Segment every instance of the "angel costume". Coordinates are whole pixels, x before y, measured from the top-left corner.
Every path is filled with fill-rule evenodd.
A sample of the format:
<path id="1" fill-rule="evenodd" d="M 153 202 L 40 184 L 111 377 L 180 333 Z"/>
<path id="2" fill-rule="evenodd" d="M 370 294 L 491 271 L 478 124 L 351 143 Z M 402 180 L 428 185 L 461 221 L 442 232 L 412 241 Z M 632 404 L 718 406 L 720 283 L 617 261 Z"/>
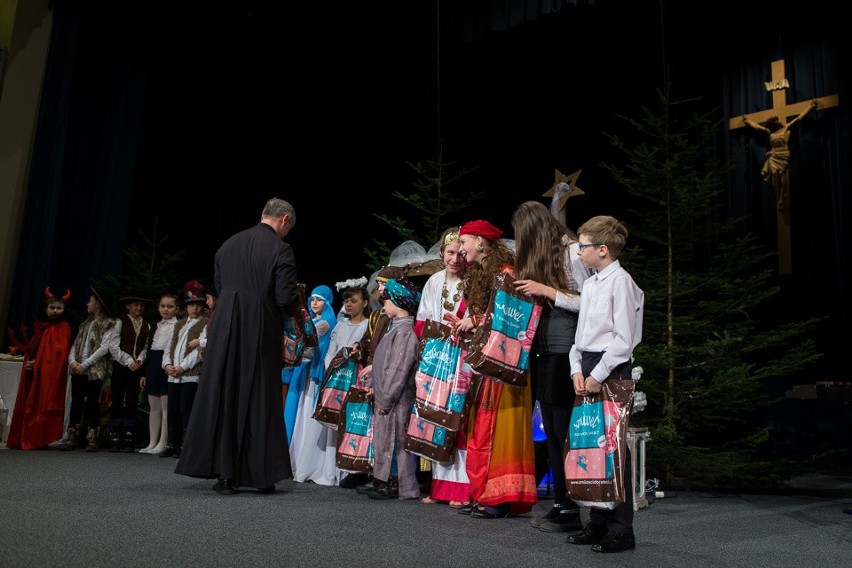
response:
<path id="1" fill-rule="evenodd" d="M 304 391 L 304 407 L 300 402 L 300 409 L 297 416 L 290 453 L 294 469 L 293 480 L 299 482 L 311 481 L 321 485 L 337 485 L 341 477 L 341 473 L 336 464 L 337 432 L 314 420 L 312 416 L 319 390 L 319 383 L 309 380 Z M 347 319 L 337 322 L 330 334 L 330 340 L 324 360 L 323 368 L 327 368 L 333 357 L 341 348 L 350 346 L 359 341 L 365 332 L 368 320 L 364 318 L 360 323 L 353 324 Z M 310 401 L 310 412 L 306 412 L 308 401 Z M 335 310 L 329 309 L 325 310 L 332 314 Z"/>

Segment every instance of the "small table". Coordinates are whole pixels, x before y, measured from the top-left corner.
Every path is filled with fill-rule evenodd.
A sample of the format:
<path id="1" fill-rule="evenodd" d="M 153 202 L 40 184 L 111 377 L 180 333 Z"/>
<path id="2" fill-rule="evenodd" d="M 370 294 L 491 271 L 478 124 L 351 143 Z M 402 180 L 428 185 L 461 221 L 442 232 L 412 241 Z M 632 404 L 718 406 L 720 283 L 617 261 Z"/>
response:
<path id="1" fill-rule="evenodd" d="M 4 447 L 8 436 L 8 431 L 12 418 L 19 386 L 19 383 L 23 365 L 23 360 L 16 360 L 0 359 L 0 395 L 7 414 L 5 423 L 0 423 L 0 442 Z M 1 415 L 5 410 L 0 410 Z"/>

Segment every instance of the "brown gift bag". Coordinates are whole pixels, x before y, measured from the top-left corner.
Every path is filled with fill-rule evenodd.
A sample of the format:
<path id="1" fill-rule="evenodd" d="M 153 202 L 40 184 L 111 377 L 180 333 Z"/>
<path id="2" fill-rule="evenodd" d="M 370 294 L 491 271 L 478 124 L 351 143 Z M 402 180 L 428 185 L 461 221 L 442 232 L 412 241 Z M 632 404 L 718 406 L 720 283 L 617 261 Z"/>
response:
<path id="1" fill-rule="evenodd" d="M 631 380 L 608 379 L 602 385 L 602 391 L 593 395 L 576 396 L 569 424 L 569 432 L 566 442 L 564 460 L 567 490 L 569 497 L 581 506 L 612 509 L 630 497 L 625 495 L 624 476 L 631 474 L 625 470 L 627 428 L 636 384 Z"/>

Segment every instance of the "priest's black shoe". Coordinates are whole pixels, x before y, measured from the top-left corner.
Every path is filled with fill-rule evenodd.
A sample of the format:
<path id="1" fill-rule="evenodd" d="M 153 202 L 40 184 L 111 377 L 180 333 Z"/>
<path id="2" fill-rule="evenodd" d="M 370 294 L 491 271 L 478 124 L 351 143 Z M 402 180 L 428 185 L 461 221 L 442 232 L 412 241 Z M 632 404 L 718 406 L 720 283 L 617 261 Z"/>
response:
<path id="1" fill-rule="evenodd" d="M 508 518 L 511 514 L 511 509 L 507 506 L 498 506 L 494 507 L 488 506 L 486 507 L 476 507 L 470 512 L 471 517 L 478 518 L 492 519 L 501 518 Z"/>
<path id="2" fill-rule="evenodd" d="M 229 479 L 220 479 L 213 487 L 214 491 L 215 491 L 221 495 L 233 495 L 237 493 L 237 490 L 233 483 L 233 481 Z"/>
<path id="3" fill-rule="evenodd" d="M 599 527 L 589 524 L 582 531 L 576 534 L 570 535 L 566 538 L 568 543 L 576 545 L 592 545 L 600 543 L 606 535 L 606 527 Z"/>
<path id="4" fill-rule="evenodd" d="M 602 538 L 598 543 L 592 545 L 591 549 L 595 552 L 608 553 L 618 553 L 628 550 L 635 549 L 635 538 L 633 532 L 622 532 L 620 533 L 609 533 Z"/>
<path id="5" fill-rule="evenodd" d="M 270 494 L 274 493 L 276 488 L 274 484 L 264 487 L 258 488 L 258 491 L 263 494 Z"/>

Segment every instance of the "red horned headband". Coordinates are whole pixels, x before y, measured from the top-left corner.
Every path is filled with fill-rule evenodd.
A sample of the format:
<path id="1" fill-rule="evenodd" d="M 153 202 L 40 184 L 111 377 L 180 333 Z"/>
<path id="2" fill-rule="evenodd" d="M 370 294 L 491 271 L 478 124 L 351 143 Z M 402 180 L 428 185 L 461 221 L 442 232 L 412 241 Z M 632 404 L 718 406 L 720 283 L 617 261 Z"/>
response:
<path id="1" fill-rule="evenodd" d="M 67 302 L 70 298 L 71 294 L 69 289 L 66 289 L 66 290 L 65 294 L 60 298 L 65 302 Z M 49 299 L 53 297 L 56 297 L 50 292 L 50 288 L 49 286 L 45 288 L 44 293 L 46 298 Z"/>

